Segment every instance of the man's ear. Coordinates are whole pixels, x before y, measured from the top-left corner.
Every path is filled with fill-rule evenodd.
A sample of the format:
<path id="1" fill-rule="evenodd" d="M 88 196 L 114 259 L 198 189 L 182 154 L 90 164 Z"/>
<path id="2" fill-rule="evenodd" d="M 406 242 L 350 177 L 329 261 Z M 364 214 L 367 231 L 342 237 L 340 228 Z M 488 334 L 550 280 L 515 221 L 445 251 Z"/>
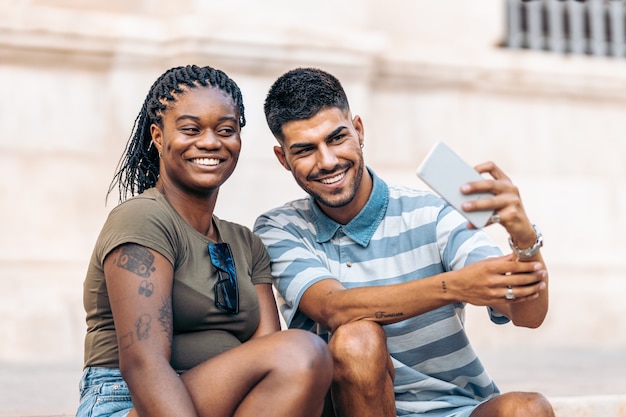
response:
<path id="1" fill-rule="evenodd" d="M 362 148 L 363 147 L 364 141 L 364 128 L 362 120 L 360 116 L 356 115 L 354 117 L 352 121 L 353 126 L 357 132 L 359 137 L 359 141 Z"/>
<path id="2" fill-rule="evenodd" d="M 286 170 L 291 171 L 289 164 L 287 163 L 285 154 L 283 148 L 280 146 L 274 146 L 274 152 L 277 158 L 280 163 Z"/>
<path id="3" fill-rule="evenodd" d="M 160 155 L 162 152 L 162 131 L 159 126 L 154 123 L 150 125 L 150 132 L 154 145 L 157 149 Z"/>

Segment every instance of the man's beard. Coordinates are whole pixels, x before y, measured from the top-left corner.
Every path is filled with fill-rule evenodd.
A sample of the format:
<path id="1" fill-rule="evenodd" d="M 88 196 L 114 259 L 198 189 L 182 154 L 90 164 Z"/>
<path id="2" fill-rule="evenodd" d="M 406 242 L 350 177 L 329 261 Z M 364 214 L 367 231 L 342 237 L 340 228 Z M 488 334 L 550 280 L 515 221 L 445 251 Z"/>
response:
<path id="1" fill-rule="evenodd" d="M 351 184 L 348 185 L 347 195 L 342 196 L 337 194 L 337 198 L 331 198 L 325 197 L 300 183 L 300 186 L 319 204 L 331 208 L 338 208 L 343 207 L 351 203 L 355 197 L 362 181 L 363 173 L 363 161 L 360 157 L 358 163 L 351 168 L 356 172 Z M 342 169 L 340 166 L 337 171 Z M 343 191 L 344 195 L 345 191 Z"/>

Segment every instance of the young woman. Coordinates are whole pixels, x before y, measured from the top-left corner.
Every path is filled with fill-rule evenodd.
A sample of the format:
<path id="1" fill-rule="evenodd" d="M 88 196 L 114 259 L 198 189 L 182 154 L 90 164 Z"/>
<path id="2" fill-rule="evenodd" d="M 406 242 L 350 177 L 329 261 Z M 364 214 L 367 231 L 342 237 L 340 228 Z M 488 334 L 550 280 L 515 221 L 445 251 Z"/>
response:
<path id="1" fill-rule="evenodd" d="M 279 331 L 279 320 L 271 286 L 269 259 L 261 241 L 246 227 L 220 219 L 213 214 L 219 190 L 235 169 L 241 148 L 240 129 L 246 124 L 240 88 L 223 72 L 209 67 L 187 66 L 169 69 L 152 85 L 139 114 L 112 186 L 119 187 L 121 203 L 110 213 L 97 241 L 84 283 L 84 301 L 88 327 L 85 343 L 85 363 L 78 417 L 94 416 L 319 416 L 332 378 L 332 360 L 324 342 L 312 333 L 297 330 Z"/>

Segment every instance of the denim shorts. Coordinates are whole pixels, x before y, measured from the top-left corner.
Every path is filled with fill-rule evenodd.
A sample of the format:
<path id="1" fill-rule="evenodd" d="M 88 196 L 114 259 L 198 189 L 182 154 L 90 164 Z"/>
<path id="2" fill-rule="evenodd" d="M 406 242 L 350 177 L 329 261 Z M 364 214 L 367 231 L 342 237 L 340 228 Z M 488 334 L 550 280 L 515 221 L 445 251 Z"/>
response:
<path id="1" fill-rule="evenodd" d="M 80 401 L 76 417 L 126 417 L 133 407 L 133 405 L 128 387 L 121 375 L 119 369 L 114 369 L 95 367 L 89 367 L 85 369 L 79 386 L 80 392 Z"/>

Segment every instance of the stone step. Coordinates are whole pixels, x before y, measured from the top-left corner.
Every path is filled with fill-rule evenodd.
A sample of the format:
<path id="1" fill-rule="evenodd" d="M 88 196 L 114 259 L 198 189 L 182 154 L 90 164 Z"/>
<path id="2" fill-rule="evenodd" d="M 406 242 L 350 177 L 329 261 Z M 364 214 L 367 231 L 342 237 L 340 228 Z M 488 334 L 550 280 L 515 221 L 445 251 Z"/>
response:
<path id="1" fill-rule="evenodd" d="M 626 417 L 626 395 L 613 395 L 611 396 L 592 396 L 570 397 L 562 397 L 550 398 L 555 411 L 556 417 Z M 17 415 L 13 417 L 73 417 L 73 415 L 65 414 L 52 414 L 48 415 L 37 416 L 27 415 Z"/>
<path id="2" fill-rule="evenodd" d="M 571 397 L 564 397 L 550 398 L 555 411 L 556 417 L 626 417 L 626 395 L 613 395 L 611 396 L 593 396 Z"/>

